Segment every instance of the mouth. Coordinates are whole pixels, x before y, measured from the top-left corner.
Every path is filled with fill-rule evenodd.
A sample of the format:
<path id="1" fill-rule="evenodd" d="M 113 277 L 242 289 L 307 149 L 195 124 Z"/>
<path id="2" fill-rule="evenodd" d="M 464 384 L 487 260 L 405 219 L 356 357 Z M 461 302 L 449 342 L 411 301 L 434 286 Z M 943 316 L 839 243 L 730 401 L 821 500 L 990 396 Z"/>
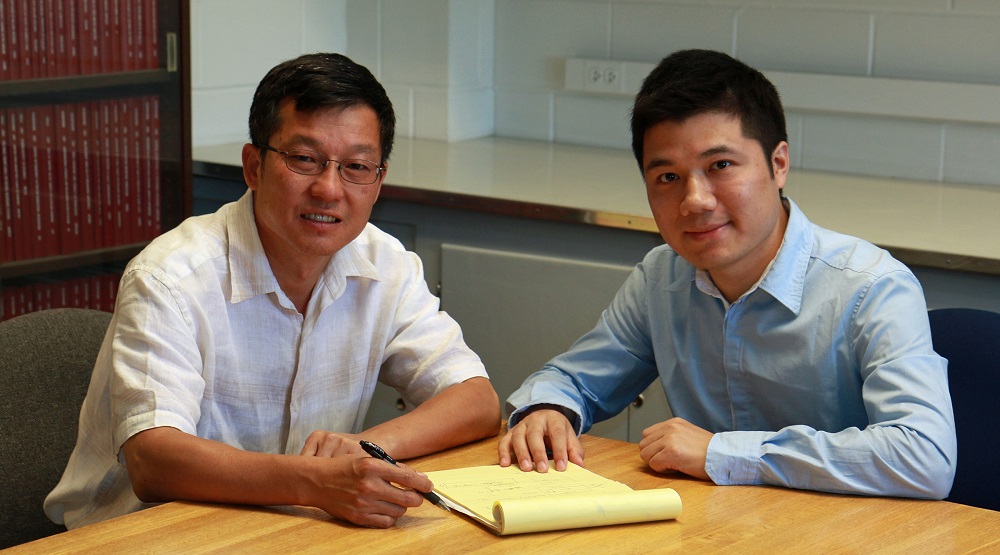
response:
<path id="1" fill-rule="evenodd" d="M 721 224 L 702 226 L 685 232 L 688 236 L 697 240 L 710 238 L 719 231 L 727 227 L 728 223 L 723 223 Z"/>
<path id="2" fill-rule="evenodd" d="M 343 220 L 331 215 L 310 213 L 300 215 L 300 219 L 301 218 L 308 221 L 322 223 L 338 223 Z"/>

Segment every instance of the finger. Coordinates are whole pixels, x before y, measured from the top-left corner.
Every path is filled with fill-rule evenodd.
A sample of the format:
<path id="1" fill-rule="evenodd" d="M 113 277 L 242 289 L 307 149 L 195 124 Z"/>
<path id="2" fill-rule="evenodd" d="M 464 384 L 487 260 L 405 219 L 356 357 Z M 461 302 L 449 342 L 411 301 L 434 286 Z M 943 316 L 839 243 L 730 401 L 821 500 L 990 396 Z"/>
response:
<path id="1" fill-rule="evenodd" d="M 641 449 L 645 448 L 656 440 L 652 435 L 648 434 L 644 430 L 643 435 L 638 444 Z"/>
<path id="2" fill-rule="evenodd" d="M 373 458 L 366 458 L 363 462 L 362 471 L 363 476 L 373 476 L 385 482 L 397 484 L 403 488 L 425 492 L 431 491 L 433 485 L 428 477 L 403 464 L 395 465 Z M 397 492 L 407 491 L 394 486 L 390 486 Z M 391 499 L 404 500 L 403 496 Z M 405 505 L 408 506 L 416 506 L 420 504 L 418 500 L 415 505 Z"/>
<path id="3" fill-rule="evenodd" d="M 511 451 L 511 432 L 509 431 L 498 441 L 498 458 L 499 466 L 504 467 L 509 466 L 511 461 L 510 457 Z"/>
<path id="4" fill-rule="evenodd" d="M 385 529 L 392 527 L 395 523 L 397 519 L 385 515 L 377 514 L 363 514 L 360 518 L 354 519 L 347 519 L 356 524 L 370 528 Z"/>
<path id="5" fill-rule="evenodd" d="M 664 441 L 657 441 L 648 445 L 640 450 L 640 458 L 653 470 L 657 472 L 665 472 L 677 469 L 677 464 L 676 455 L 671 448 L 671 443 Z"/>
<path id="6" fill-rule="evenodd" d="M 412 482 L 407 486 L 416 491 L 425 493 L 430 492 L 433 488 L 433 484 L 426 474 L 416 470 L 404 463 L 397 463 L 399 468 L 410 473 L 414 477 Z M 395 482 L 400 485 L 405 485 L 400 482 Z"/>
<path id="7" fill-rule="evenodd" d="M 416 482 L 412 479 L 418 477 L 412 469 L 405 471 L 383 461 L 370 459 L 360 464 L 361 477 L 357 480 L 356 511 L 360 513 L 369 512 L 377 512 L 397 517 L 408 507 L 418 507 L 423 501 L 423 497 L 412 489 L 413 485 L 424 487 L 432 485 L 425 475 Z"/>
<path id="8" fill-rule="evenodd" d="M 568 457 L 568 442 L 567 431 L 564 426 L 555 426 L 550 431 L 550 445 L 553 463 L 557 471 L 564 471 L 566 468 L 566 464 Z"/>
<path id="9" fill-rule="evenodd" d="M 523 471 L 530 471 L 533 469 L 532 456 L 527 444 L 526 435 L 526 425 L 519 424 L 511 432 L 511 445 L 514 456 L 518 462 L 519 468 Z"/>
<path id="10" fill-rule="evenodd" d="M 377 499 L 357 498 L 357 505 L 351 509 L 349 513 L 345 515 L 346 519 L 356 524 L 373 528 L 388 528 L 394 525 L 398 519 L 405 514 L 406 508 L 396 504 Z"/>
<path id="11" fill-rule="evenodd" d="M 300 450 L 300 455 L 309 456 L 315 456 L 317 451 L 318 443 L 317 437 L 317 432 L 313 432 L 308 436 L 306 441 L 301 451 Z"/>
<path id="12" fill-rule="evenodd" d="M 341 438 L 335 434 L 331 433 L 323 434 L 323 439 L 319 444 L 316 451 L 316 455 L 322 457 L 330 458 L 339 454 L 339 450 L 343 442 Z"/>
<path id="13" fill-rule="evenodd" d="M 584 466 L 584 450 L 580 439 L 574 434 L 572 434 L 569 439 L 568 444 L 568 460 L 580 466 Z"/>
<path id="14" fill-rule="evenodd" d="M 653 453 L 653 451 L 648 444 L 639 443 L 639 454 L 641 459 L 648 465 L 651 457 Z"/>
<path id="15" fill-rule="evenodd" d="M 404 489 L 389 484 L 391 490 L 387 490 L 382 500 L 387 505 L 379 511 L 397 517 L 402 516 L 406 509 L 420 506 L 424 502 L 424 497 L 419 493 L 411 489 Z M 396 508 L 390 510 L 389 505 Z"/>
<path id="16" fill-rule="evenodd" d="M 534 461 L 534 469 L 542 474 L 548 471 L 548 455 L 545 442 L 545 433 L 541 430 L 530 430 L 526 436 L 527 448 L 530 455 L 530 459 Z M 530 460 L 528 461 L 527 469 L 523 459 L 521 465 L 522 470 L 531 470 Z"/>

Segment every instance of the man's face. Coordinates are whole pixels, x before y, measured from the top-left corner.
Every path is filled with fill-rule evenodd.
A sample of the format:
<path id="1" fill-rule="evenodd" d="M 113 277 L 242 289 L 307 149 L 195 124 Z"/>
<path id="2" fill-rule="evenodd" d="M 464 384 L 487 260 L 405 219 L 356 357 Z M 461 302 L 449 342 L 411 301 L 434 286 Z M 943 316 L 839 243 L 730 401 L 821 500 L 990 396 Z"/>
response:
<path id="1" fill-rule="evenodd" d="M 324 265 L 329 258 L 359 235 L 368 221 L 385 173 L 372 185 L 359 185 L 345 182 L 337 171 L 337 162 L 332 162 L 318 175 L 302 175 L 287 169 L 283 154 L 269 151 L 263 161 L 258 148 L 248 145 L 244 147 L 244 174 L 249 186 L 254 192 L 254 209 L 259 235 L 271 263 L 290 264 L 294 267 Z M 269 146 L 281 151 L 300 149 L 310 150 L 319 154 L 319 158 L 340 160 L 351 158 L 380 162 L 379 123 L 374 111 L 366 106 L 322 110 L 314 113 L 296 112 L 292 100 L 285 100 L 280 107 L 281 126 L 270 139 Z"/>
<path id="2" fill-rule="evenodd" d="M 679 122 L 664 121 L 648 129 L 644 135 L 643 170 L 649 204 L 662 237 L 677 253 L 698 268 L 708 271 L 716 285 L 729 300 L 733 300 L 751 287 L 759 278 L 780 247 L 788 217 L 778 197 L 788 171 L 787 143 L 783 142 L 769 156 L 765 156 L 758 141 L 743 136 L 740 120 L 728 114 L 703 113 Z M 769 165 L 775 170 L 772 178 Z"/>

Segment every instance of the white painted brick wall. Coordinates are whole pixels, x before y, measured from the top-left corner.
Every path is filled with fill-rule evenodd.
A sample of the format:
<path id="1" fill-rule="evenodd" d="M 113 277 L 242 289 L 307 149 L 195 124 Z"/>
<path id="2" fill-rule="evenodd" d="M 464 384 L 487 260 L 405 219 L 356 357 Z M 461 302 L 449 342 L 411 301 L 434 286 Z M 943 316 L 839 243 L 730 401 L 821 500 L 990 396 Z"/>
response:
<path id="1" fill-rule="evenodd" d="M 491 134 L 628 149 L 627 102 L 620 97 L 581 94 L 563 88 L 566 58 L 597 58 L 650 63 L 679 48 L 712 48 L 733 54 L 764 70 L 1000 85 L 1000 0 L 471 0 L 192 0 L 192 69 L 195 145 L 245 139 L 245 116 L 253 87 L 269 66 L 302 52 L 320 50 L 342 51 L 372 69 L 386 85 L 400 115 L 399 135 L 452 141 Z M 788 113 L 793 162 L 800 168 L 936 181 L 1000 185 L 1000 175 L 989 162 L 1000 148 L 1000 125 L 800 111 Z"/>

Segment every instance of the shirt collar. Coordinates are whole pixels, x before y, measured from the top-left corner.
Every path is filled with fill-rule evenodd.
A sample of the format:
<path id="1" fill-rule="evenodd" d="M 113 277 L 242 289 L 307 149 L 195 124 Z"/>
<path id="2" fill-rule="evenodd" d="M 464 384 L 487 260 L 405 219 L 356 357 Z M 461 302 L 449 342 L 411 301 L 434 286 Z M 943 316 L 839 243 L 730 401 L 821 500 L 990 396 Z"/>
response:
<path id="1" fill-rule="evenodd" d="M 344 293 L 348 277 L 366 278 L 375 281 L 380 281 L 380 275 L 378 270 L 366 254 L 370 240 L 371 224 L 367 224 L 365 228 L 360 235 L 332 256 L 314 291 L 314 297 L 319 296 L 320 308 L 324 307 Z"/>
<path id="2" fill-rule="evenodd" d="M 232 295 L 231 302 L 236 303 L 260 295 L 271 293 L 280 290 L 262 247 L 253 213 L 253 193 L 249 188 L 242 197 L 231 206 L 227 214 L 227 228 L 229 236 L 229 248 L 230 274 Z"/>
<path id="3" fill-rule="evenodd" d="M 232 296 L 231 302 L 236 303 L 257 296 L 280 291 L 280 287 L 271 269 L 259 236 L 253 212 L 253 193 L 250 189 L 232 206 L 227 215 L 227 226 L 229 234 Z M 324 305 L 343 294 L 347 277 L 360 277 L 379 281 L 379 271 L 365 255 L 364 247 L 369 241 L 367 225 L 362 234 L 335 254 L 327 265 L 314 290 L 314 298 L 317 294 L 328 298 L 320 302 Z"/>
<path id="4" fill-rule="evenodd" d="M 770 268 L 764 275 L 758 287 L 771 295 L 795 314 L 800 312 L 806 274 L 811 256 L 814 240 L 811 223 L 793 201 L 789 200 L 789 218 L 782 244 Z"/>
<path id="5" fill-rule="evenodd" d="M 794 202 L 789 199 L 789 218 L 779 250 L 767 267 L 761 277 L 740 299 L 747 297 L 757 289 L 765 291 L 794 313 L 798 315 L 801 305 L 806 271 L 810 260 L 813 243 L 813 235 L 811 231 L 811 224 Z M 696 287 L 704 293 L 721 299 L 727 311 L 730 305 L 715 285 L 707 271 L 697 269 L 694 278 Z"/>

